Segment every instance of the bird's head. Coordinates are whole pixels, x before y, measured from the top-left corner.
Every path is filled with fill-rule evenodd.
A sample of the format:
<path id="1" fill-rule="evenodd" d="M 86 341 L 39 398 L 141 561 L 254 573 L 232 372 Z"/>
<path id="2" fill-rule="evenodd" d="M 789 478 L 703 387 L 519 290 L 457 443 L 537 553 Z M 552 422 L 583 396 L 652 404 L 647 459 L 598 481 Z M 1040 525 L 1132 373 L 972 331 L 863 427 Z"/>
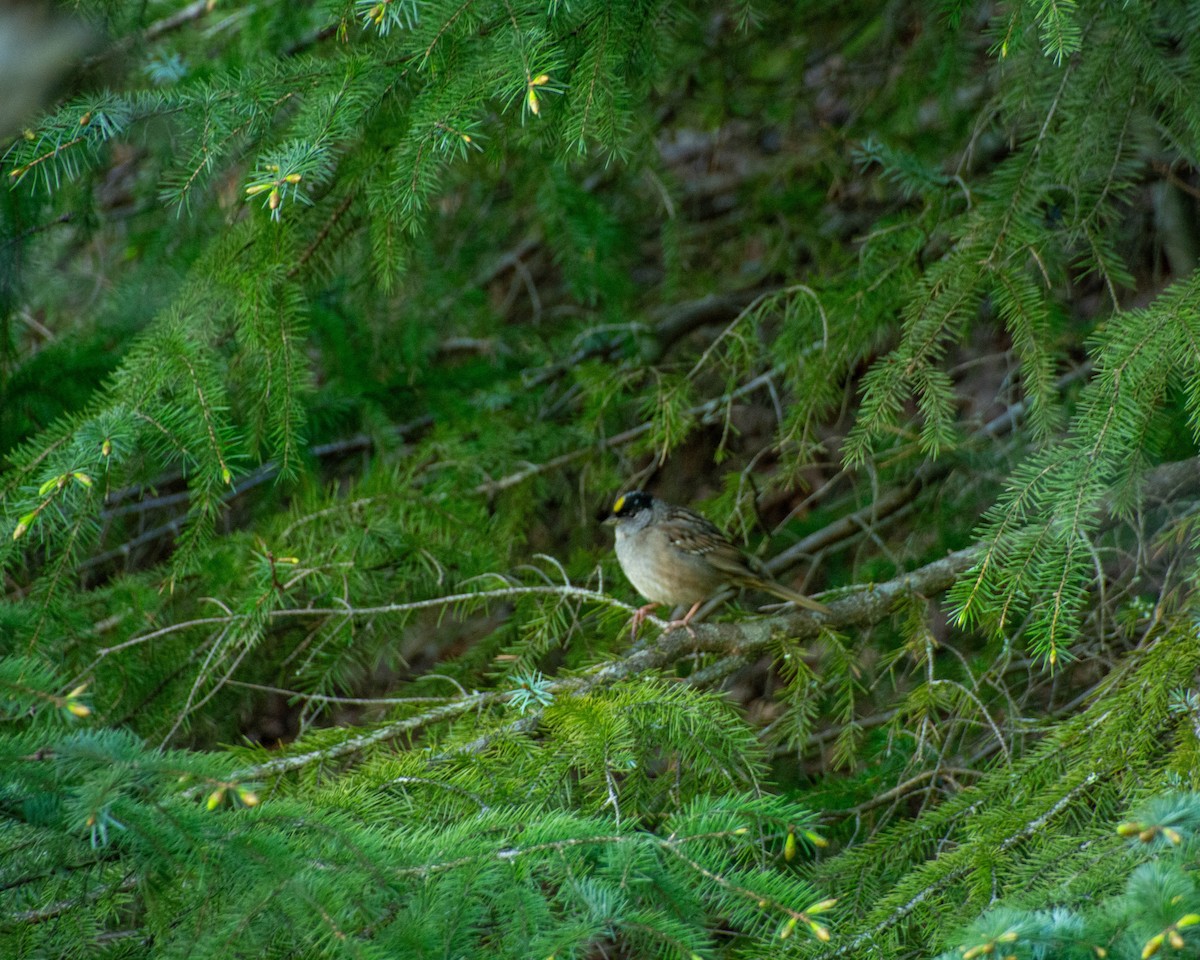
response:
<path id="1" fill-rule="evenodd" d="M 654 501 L 653 497 L 644 491 L 637 490 L 624 493 L 615 500 L 609 513 L 603 521 L 604 525 L 616 525 L 641 518 L 644 513 L 647 517 L 652 509 Z"/>

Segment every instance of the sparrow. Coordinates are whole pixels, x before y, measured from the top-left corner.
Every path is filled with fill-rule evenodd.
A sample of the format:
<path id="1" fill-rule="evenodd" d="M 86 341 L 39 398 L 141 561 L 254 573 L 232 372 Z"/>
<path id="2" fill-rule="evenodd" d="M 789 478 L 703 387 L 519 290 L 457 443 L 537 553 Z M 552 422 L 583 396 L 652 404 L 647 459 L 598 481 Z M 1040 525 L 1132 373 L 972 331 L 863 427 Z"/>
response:
<path id="1" fill-rule="evenodd" d="M 744 553 L 714 523 L 688 508 L 665 502 L 639 489 L 619 495 L 603 523 L 615 527 L 615 549 L 620 566 L 630 583 L 649 602 L 635 613 L 631 626 L 634 637 L 648 613 L 660 604 L 691 605 L 683 619 L 669 623 L 668 629 L 683 627 L 692 632 L 690 622 L 702 603 L 726 586 L 758 589 L 813 611 L 828 614 L 830 608 L 772 579 L 758 560 Z"/>

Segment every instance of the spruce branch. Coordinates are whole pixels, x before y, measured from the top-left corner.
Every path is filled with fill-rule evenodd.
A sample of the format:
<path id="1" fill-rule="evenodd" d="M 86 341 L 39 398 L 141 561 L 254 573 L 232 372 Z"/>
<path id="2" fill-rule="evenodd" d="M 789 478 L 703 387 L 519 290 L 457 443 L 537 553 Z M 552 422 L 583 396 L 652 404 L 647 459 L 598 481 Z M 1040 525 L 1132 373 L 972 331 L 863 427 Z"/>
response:
<path id="1" fill-rule="evenodd" d="M 666 668 L 688 653 L 699 652 L 726 653 L 726 658 L 691 679 L 698 685 L 715 682 L 737 669 L 746 660 L 769 648 L 773 637 L 782 634 L 796 639 L 815 638 L 824 630 L 869 625 L 887 619 L 897 598 L 912 594 L 931 596 L 948 588 L 976 555 L 972 547 L 885 583 L 863 586 L 830 603 L 831 613 L 828 617 L 803 611 L 748 621 L 694 625 L 695 637 L 680 628 L 663 634 L 654 644 L 614 661 L 547 684 L 548 691 L 556 697 L 581 694 L 637 676 Z M 276 776 L 309 766 L 355 755 L 369 747 L 484 707 L 504 703 L 507 693 L 491 692 L 469 695 L 411 717 L 389 723 L 323 748 L 278 758 L 238 771 L 232 779 L 243 780 Z M 441 597 L 412 603 L 341 609 L 308 608 L 271 611 L 271 619 L 318 617 L 359 618 L 406 612 L 483 599 L 508 600 L 527 595 L 555 595 L 618 608 L 633 614 L 634 608 L 596 591 L 564 586 L 524 586 Z M 542 712 L 535 709 L 505 728 L 506 733 L 535 730 Z M 461 750 L 480 750 L 494 740 L 493 732 Z M 235 615 L 224 618 L 205 618 L 205 623 L 229 624 L 240 618 Z M 126 643 L 145 642 L 163 634 L 161 630 Z M 667 624 L 655 616 L 646 619 L 662 630 Z"/>
<path id="2" fill-rule="evenodd" d="M 679 337 L 695 327 L 732 316 L 735 322 L 781 289 L 704 297 L 673 309 L 656 327 L 650 342 L 656 351 L 664 351 Z M 555 471 L 604 450 L 626 446 L 651 432 L 654 424 L 646 422 L 590 445 L 577 448 L 539 464 L 534 464 L 497 479 L 478 484 L 473 492 L 490 497 L 542 474 Z M 112 492 L 107 499 L 108 506 L 101 514 L 102 519 L 191 503 L 192 491 L 145 498 L 146 486 L 133 486 Z M 178 534 L 188 520 L 184 514 L 142 531 L 128 541 L 80 561 L 79 570 L 90 570 L 131 555 L 136 549 Z M 718 423 L 720 411 L 735 401 L 768 386 L 780 371 L 777 367 L 755 377 L 731 392 L 685 409 L 681 415 L 705 424 Z M 252 489 L 273 480 L 279 473 L 279 465 L 270 461 L 234 482 L 219 498 L 226 505 Z M 373 447 L 374 440 L 363 433 L 350 439 L 314 446 L 309 454 L 318 459 Z M 433 418 L 429 415 L 390 428 L 389 433 L 404 438 L 433 424 Z M 347 196 L 303 256 L 307 258 L 327 233 L 333 221 L 345 212 L 351 198 Z M 575 364 L 555 363 L 535 376 L 535 382 L 560 376 Z M 210 443 L 215 442 L 203 392 L 189 366 L 203 413 Z M 159 489 L 182 481 L 182 470 L 158 478 L 149 488 Z M 585 359 L 595 347 L 586 348 L 574 361 Z M 128 506 L 114 506 L 128 498 L 136 501 Z M 493 268 L 499 270 L 510 264 L 507 258 Z M 221 450 L 215 447 L 216 457 L 221 458 Z M 526 241 L 522 250 L 534 242 Z M 225 464 L 220 461 L 224 477 Z"/>
<path id="3" fill-rule="evenodd" d="M 694 636 L 682 628 L 662 633 L 653 643 L 613 661 L 549 683 L 546 690 L 555 697 L 576 695 L 670 667 L 682 657 L 699 653 L 717 654 L 719 659 L 690 675 L 688 682 L 697 686 L 715 685 L 772 647 L 775 637 L 785 636 L 795 641 L 813 640 L 825 632 L 874 626 L 893 615 L 897 602 L 906 597 L 930 598 L 945 591 L 980 559 L 982 548 L 976 544 L 884 582 L 846 588 L 837 598 L 823 597 L 831 612 L 827 616 L 797 609 L 744 621 L 693 624 Z M 237 780 L 277 776 L 314 764 L 352 756 L 371 746 L 483 707 L 503 704 L 506 692 L 472 694 L 411 717 L 385 724 L 326 747 L 276 759 L 238 771 Z M 558 596 L 633 612 L 633 607 L 597 591 L 566 585 L 533 585 L 457 594 L 408 603 L 364 607 L 283 609 L 271 611 L 270 619 L 377 617 L 469 602 L 510 600 L 529 595 Z M 1151 503 L 1200 492 L 1200 457 L 1151 470 L 1140 485 L 1144 498 Z M 495 741 L 496 737 L 535 729 L 542 713 L 536 709 L 497 731 L 488 732 L 461 750 L 478 751 Z M 159 630 L 124 643 L 121 648 L 162 636 L 165 630 L 201 625 L 197 622 Z M 205 618 L 203 624 L 230 624 L 241 618 L 232 615 L 222 618 Z M 649 621 L 663 631 L 667 623 L 651 616 Z M 107 647 L 102 656 L 118 649 Z"/>
<path id="4" fill-rule="evenodd" d="M 924 902 L 966 877 L 974 868 L 969 862 L 944 872 L 880 921 L 872 925 L 871 929 L 858 934 L 846 943 L 817 954 L 824 960 L 833 960 L 837 958 L 854 955 L 858 950 L 871 944 L 881 934 L 900 923 Z M 1060 797 L 1048 808 L 1003 839 L 997 846 L 997 852 L 1005 853 L 1039 833 L 1061 813 L 1067 809 L 1087 790 L 1099 780 L 1099 775 L 1094 772 L 1089 774 Z"/>
<path id="5" fill-rule="evenodd" d="M 422 704 L 444 704 L 456 698 L 448 696 L 438 697 L 345 697 L 320 694 L 286 689 L 270 685 L 230 679 L 227 685 L 263 692 L 277 694 L 293 699 L 341 705 L 364 706 L 380 706 Z"/>

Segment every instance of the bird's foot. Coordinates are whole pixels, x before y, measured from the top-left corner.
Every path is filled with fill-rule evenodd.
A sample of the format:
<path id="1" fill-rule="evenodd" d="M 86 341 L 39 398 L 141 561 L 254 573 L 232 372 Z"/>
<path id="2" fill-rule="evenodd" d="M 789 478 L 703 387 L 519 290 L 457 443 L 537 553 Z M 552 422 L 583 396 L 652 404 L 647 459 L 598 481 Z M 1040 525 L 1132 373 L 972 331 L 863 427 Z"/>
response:
<path id="1" fill-rule="evenodd" d="M 682 619 L 670 621 L 666 626 L 664 633 L 677 629 L 685 629 L 692 638 L 696 640 L 696 634 L 690 622 L 698 610 L 703 601 L 696 601 Z"/>
<path id="2" fill-rule="evenodd" d="M 658 604 L 654 603 L 650 603 L 641 607 L 635 612 L 631 621 L 631 637 L 636 640 L 640 628 L 645 619 L 651 612 L 657 608 Z"/>

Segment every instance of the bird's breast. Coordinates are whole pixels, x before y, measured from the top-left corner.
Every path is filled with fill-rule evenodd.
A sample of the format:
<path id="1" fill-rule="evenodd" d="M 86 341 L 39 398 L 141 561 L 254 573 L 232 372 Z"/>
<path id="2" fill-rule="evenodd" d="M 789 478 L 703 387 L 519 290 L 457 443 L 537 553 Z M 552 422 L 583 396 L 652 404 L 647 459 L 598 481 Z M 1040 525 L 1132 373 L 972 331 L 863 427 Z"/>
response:
<path id="1" fill-rule="evenodd" d="M 638 592 L 650 602 L 668 604 L 690 604 L 708 597 L 714 592 L 715 585 L 703 566 L 698 564 L 696 558 L 685 555 L 672 546 L 661 532 L 650 529 L 644 529 L 630 534 L 617 528 L 614 548 L 625 576 Z"/>

